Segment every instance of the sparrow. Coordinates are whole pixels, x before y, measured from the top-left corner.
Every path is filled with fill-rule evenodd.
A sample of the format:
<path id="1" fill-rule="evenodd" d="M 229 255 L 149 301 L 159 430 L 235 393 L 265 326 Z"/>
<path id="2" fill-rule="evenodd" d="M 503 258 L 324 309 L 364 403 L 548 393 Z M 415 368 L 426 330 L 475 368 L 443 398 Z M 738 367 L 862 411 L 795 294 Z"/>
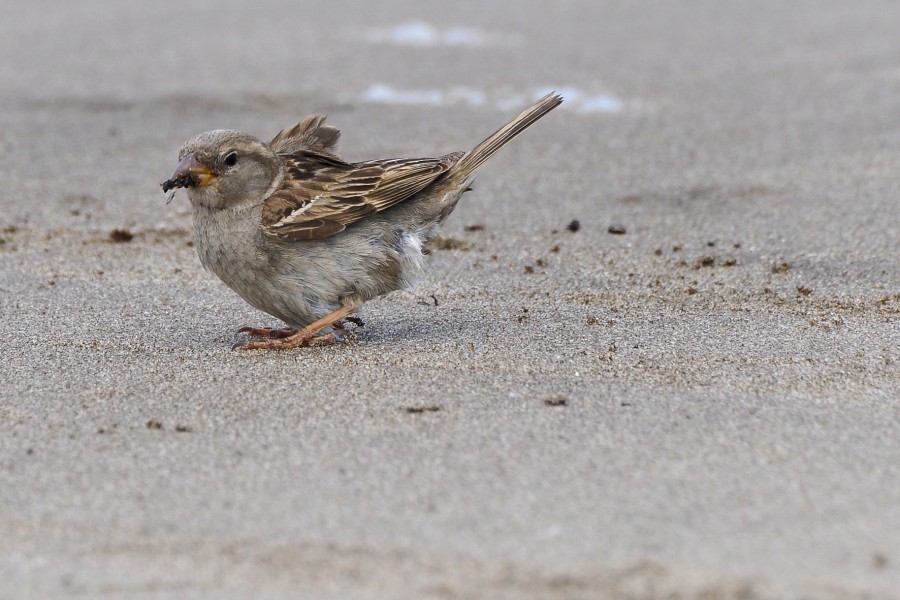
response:
<path id="1" fill-rule="evenodd" d="M 318 115 L 310 116 L 265 143 L 248 134 L 231 130 L 213 130 L 195 136 L 182 146 L 174 176 L 160 184 L 171 200 L 176 190 L 184 187 L 191 205 L 196 247 L 201 263 L 252 306 L 287 323 L 287 328 L 273 329 L 245 327 L 239 330 L 251 339 L 237 343 L 234 348 L 279 350 L 335 342 L 344 330 L 344 321 L 362 324 L 353 314 L 368 300 L 395 290 L 413 288 L 424 269 L 423 245 L 431 240 L 473 181 L 475 170 L 498 150 L 561 103 L 564 98 L 551 92 L 467 152 L 454 152 L 434 158 L 400 158 L 347 163 L 334 152 L 341 133 Z"/>

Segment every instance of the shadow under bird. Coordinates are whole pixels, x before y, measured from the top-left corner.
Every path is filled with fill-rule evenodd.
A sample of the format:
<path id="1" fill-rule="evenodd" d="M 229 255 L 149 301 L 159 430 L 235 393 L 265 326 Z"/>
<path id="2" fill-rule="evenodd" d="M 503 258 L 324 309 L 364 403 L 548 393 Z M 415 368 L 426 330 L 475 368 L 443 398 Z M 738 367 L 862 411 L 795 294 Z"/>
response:
<path id="1" fill-rule="evenodd" d="M 436 158 L 392 159 L 347 163 L 334 154 L 341 131 L 324 123 L 324 117 L 314 115 L 277 134 L 268 144 L 239 131 L 217 130 L 201 133 L 183 144 L 174 176 L 161 184 L 164 193 L 185 187 L 191 205 L 198 253 L 201 263 L 254 307 L 283 320 L 289 327 L 278 329 L 242 328 L 251 338 L 234 346 L 238 349 L 283 349 L 334 342 L 344 330 L 344 321 L 362 323 L 351 315 L 370 299 L 415 284 L 424 269 L 423 245 L 434 237 L 474 178 L 474 171 L 495 152 L 562 102 L 562 97 L 551 92 L 469 151 L 451 153 Z"/>

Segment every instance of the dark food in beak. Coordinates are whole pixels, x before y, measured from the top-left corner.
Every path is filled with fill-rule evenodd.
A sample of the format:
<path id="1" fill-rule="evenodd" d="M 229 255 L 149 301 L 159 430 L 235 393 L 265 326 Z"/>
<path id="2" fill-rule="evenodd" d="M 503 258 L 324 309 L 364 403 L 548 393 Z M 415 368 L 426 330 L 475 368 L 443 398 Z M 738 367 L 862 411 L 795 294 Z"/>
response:
<path id="1" fill-rule="evenodd" d="M 165 192 L 179 188 L 188 188 L 197 186 L 199 183 L 193 175 L 187 174 L 180 175 L 176 174 L 176 176 L 161 183 L 162 189 Z"/>

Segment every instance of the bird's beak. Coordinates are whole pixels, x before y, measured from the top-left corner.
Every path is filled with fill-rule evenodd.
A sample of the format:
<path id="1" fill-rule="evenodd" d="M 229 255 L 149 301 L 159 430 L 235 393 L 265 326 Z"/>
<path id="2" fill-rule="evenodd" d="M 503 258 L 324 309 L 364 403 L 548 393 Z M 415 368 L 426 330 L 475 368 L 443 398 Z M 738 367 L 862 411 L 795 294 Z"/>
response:
<path id="1" fill-rule="evenodd" d="M 180 161 L 172 178 L 166 181 L 161 184 L 164 192 L 178 188 L 186 188 L 202 186 L 207 186 L 216 175 L 210 168 L 198 161 L 194 154 L 189 154 Z"/>

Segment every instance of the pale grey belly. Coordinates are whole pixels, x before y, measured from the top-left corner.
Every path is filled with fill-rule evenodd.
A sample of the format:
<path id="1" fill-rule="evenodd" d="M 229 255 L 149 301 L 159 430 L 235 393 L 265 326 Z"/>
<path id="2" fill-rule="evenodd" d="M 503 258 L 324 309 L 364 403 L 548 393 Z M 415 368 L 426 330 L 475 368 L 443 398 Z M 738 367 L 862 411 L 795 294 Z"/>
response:
<path id="1" fill-rule="evenodd" d="M 421 243 L 416 236 L 386 229 L 376 221 L 355 226 L 352 235 L 341 234 L 327 239 L 308 242 L 290 240 L 282 241 L 264 234 L 257 228 L 225 232 L 210 236 L 210 230 L 196 232 L 196 246 L 201 263 L 252 306 L 276 317 L 295 327 L 303 327 L 344 305 L 357 308 L 369 299 L 413 284 L 422 269 Z"/>

